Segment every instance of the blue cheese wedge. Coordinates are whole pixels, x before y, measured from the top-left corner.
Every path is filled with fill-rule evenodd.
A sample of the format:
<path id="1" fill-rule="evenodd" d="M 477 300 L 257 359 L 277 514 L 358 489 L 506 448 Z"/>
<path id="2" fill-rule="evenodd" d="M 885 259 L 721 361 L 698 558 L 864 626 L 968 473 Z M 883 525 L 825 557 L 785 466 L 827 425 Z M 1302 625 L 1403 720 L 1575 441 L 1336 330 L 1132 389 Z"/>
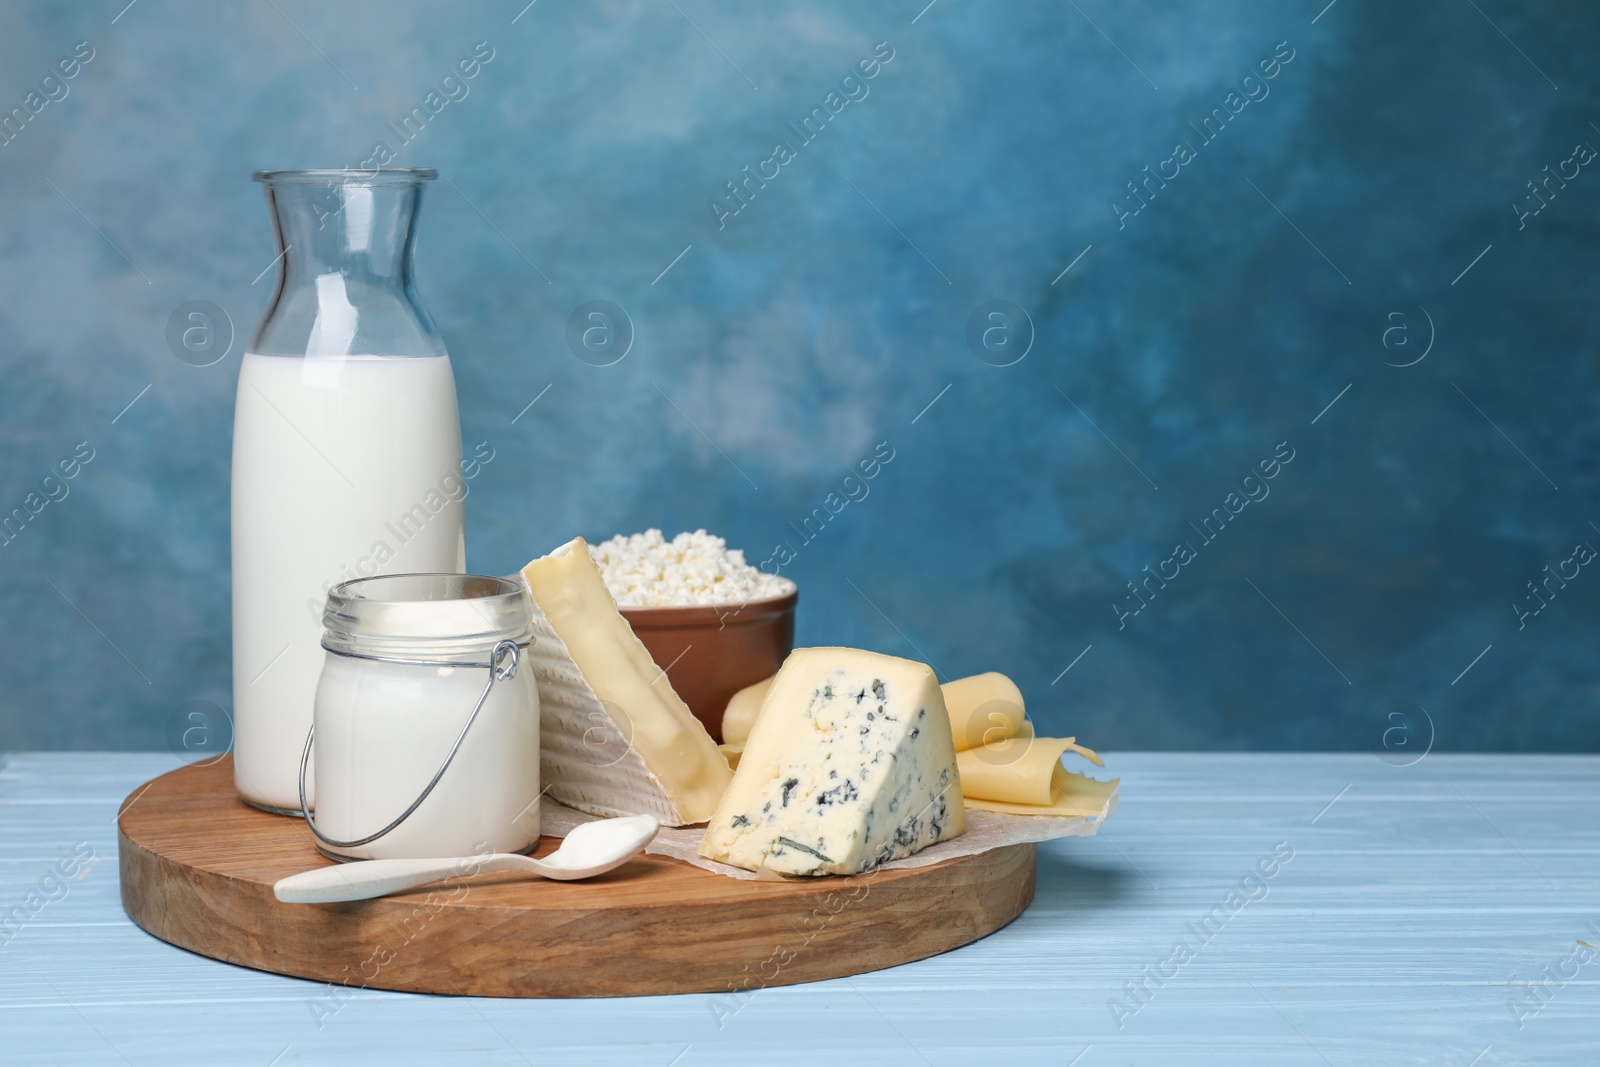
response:
<path id="1" fill-rule="evenodd" d="M 827 647 L 795 650 L 784 663 L 766 695 L 732 781 L 707 826 L 700 850 L 702 856 L 746 869 L 788 875 L 857 874 L 962 833 L 966 822 L 949 715 L 934 673 L 927 665 L 866 651 Z"/>

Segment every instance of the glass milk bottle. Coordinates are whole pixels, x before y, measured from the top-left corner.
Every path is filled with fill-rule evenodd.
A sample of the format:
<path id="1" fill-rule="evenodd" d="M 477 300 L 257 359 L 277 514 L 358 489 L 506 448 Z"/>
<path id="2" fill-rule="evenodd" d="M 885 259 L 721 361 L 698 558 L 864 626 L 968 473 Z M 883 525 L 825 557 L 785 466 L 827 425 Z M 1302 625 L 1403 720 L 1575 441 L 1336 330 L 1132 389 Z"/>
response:
<path id="1" fill-rule="evenodd" d="M 235 783 L 242 798 L 258 807 L 299 813 L 298 772 L 324 657 L 320 644 L 322 612 L 329 589 L 344 581 L 399 572 L 464 572 L 461 448 L 456 393 L 447 351 L 414 288 L 412 270 L 416 218 L 424 183 L 437 176 L 432 169 L 263 171 L 251 175 L 265 187 L 280 252 L 277 289 L 242 363 L 237 391 L 232 463 L 232 551 Z"/>

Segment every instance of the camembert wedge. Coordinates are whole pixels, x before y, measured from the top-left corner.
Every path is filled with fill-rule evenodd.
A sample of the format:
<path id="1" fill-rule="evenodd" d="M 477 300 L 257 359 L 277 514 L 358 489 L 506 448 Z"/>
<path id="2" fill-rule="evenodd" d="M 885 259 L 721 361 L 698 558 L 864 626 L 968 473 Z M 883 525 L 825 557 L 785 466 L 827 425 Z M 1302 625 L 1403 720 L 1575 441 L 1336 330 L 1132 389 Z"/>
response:
<path id="1" fill-rule="evenodd" d="M 549 796 L 568 806 L 602 817 L 649 813 L 666 826 L 703 822 L 711 815 L 733 777 L 728 763 L 701 723 L 693 716 L 619 611 L 581 537 L 526 565 L 521 573 L 533 603 L 534 641 L 528 654 L 537 679 L 541 714 L 541 775 Z"/>
<path id="2" fill-rule="evenodd" d="M 945 703 L 933 671 L 925 665 L 885 655 L 844 648 L 812 648 L 793 651 L 773 680 L 729 787 L 709 823 L 700 850 L 703 856 L 747 869 L 788 875 L 859 874 L 964 832 L 965 822 L 960 780 Z"/>

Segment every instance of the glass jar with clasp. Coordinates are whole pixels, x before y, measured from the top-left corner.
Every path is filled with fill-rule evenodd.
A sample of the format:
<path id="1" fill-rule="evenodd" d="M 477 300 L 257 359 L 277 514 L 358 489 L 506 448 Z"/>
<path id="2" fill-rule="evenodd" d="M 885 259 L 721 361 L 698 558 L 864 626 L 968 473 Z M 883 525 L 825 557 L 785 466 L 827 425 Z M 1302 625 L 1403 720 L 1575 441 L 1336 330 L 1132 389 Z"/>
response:
<path id="1" fill-rule="evenodd" d="M 441 858 L 484 852 L 523 852 L 538 842 L 539 832 L 539 702 L 534 676 L 524 657 L 532 641 L 530 607 L 521 584 L 504 578 L 455 574 L 405 574 L 348 581 L 332 589 L 323 612 L 325 661 L 316 692 L 313 727 L 306 739 L 300 767 L 301 803 L 321 850 L 336 858 Z M 315 748 L 315 807 L 307 805 L 306 769 Z"/>

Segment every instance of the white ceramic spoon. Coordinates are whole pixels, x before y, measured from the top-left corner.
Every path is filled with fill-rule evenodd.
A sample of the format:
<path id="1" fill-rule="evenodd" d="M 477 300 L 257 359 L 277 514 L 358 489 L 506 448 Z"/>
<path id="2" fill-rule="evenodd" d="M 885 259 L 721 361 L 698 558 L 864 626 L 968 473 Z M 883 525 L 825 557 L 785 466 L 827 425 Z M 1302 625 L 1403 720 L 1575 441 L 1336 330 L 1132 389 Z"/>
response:
<path id="1" fill-rule="evenodd" d="M 556 851 L 541 859 L 515 854 L 491 854 L 457 858 L 364 860 L 338 864 L 285 877 L 274 884 L 275 898 L 286 903 L 324 903 L 373 899 L 451 877 L 464 877 L 467 873 L 528 872 L 555 880 L 575 880 L 591 877 L 614 869 L 642 852 L 660 828 L 656 819 L 648 814 L 585 822 L 570 831 Z"/>

